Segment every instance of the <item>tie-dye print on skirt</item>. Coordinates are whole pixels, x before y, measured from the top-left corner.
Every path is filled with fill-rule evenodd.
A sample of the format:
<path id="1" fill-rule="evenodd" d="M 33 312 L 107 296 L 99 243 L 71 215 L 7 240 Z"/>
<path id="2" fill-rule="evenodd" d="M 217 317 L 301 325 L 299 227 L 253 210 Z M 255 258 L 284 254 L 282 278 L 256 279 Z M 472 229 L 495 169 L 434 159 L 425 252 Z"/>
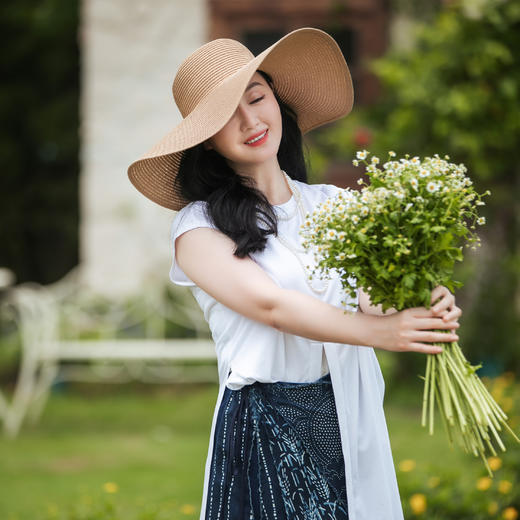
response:
<path id="1" fill-rule="evenodd" d="M 330 373 L 314 382 L 310 383 L 257 383 L 235 390 L 225 389 L 217 418 L 206 508 L 206 520 L 311 520 L 348 520 L 344 462 Z"/>

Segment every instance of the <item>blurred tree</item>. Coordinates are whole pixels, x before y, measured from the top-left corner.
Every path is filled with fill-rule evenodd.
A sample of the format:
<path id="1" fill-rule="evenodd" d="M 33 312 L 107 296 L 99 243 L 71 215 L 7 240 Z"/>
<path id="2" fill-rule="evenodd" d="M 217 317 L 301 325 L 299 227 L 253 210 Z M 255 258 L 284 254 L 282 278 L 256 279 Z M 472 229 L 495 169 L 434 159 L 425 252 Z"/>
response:
<path id="1" fill-rule="evenodd" d="M 15 2 L 3 2 L 0 8 L 0 31 L 3 41 L 0 69 L 2 77 L 0 89 L 0 115 L 2 122 L 0 133 L 0 153 L 2 172 L 0 179 L 0 266 L 7 266 L 16 273 L 18 281 L 32 280 L 44 283 L 55 281 L 76 264 L 78 259 L 78 129 L 79 55 L 77 38 L 78 12 L 78 0 L 19 0 Z"/>
<path id="2" fill-rule="evenodd" d="M 520 368 L 520 167 L 519 163 L 520 115 L 520 0 L 470 0 L 449 3 L 431 23 L 420 26 L 412 49 L 391 51 L 370 65 L 383 84 L 384 93 L 378 104 L 356 111 L 353 117 L 346 118 L 321 134 L 315 142 L 316 161 L 341 160 L 350 163 L 356 149 L 367 148 L 384 160 L 388 150 L 415 155 L 449 154 L 452 160 L 466 164 L 480 191 L 490 188 L 492 195 L 488 200 L 486 234 L 483 238 L 488 247 L 478 254 L 470 272 L 466 272 L 467 286 L 462 294 L 471 296 L 464 300 L 464 313 L 462 335 L 470 357 L 476 360 L 484 360 L 490 368 L 493 361 L 498 371 L 511 363 Z"/>

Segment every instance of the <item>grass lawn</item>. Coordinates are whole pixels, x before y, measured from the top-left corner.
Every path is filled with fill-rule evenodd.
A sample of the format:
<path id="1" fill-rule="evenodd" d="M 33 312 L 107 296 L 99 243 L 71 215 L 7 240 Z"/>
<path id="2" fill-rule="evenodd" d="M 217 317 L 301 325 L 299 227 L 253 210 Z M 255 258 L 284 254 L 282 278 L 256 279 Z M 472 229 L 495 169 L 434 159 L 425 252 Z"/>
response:
<path id="1" fill-rule="evenodd" d="M 115 385 L 111 386 L 76 385 L 66 391 L 53 391 L 38 425 L 24 427 L 18 438 L 11 440 L 0 437 L 0 518 L 4 520 L 75 519 L 96 519 L 98 516 L 75 516 L 66 510 L 83 507 L 87 509 L 106 502 L 117 504 L 118 518 L 161 519 L 169 520 L 198 518 L 206 453 L 212 416 L 218 390 L 216 385 L 152 386 Z M 428 467 L 434 472 L 451 464 L 459 472 L 463 465 L 465 478 L 475 480 L 482 472 L 482 464 L 477 460 L 449 447 L 442 427 L 433 438 L 420 427 L 421 381 L 417 385 L 395 389 L 387 396 L 385 409 L 398 476 L 402 475 L 399 465 L 406 458 L 418 469 Z"/>

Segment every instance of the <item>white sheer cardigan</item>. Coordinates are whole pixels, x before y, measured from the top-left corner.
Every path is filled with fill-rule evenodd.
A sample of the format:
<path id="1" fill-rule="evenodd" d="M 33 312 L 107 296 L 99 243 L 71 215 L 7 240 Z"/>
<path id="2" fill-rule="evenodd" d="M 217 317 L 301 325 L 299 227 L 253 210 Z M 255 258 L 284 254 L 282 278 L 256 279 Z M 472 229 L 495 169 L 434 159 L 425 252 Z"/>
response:
<path id="1" fill-rule="evenodd" d="M 205 213 L 205 202 L 197 201 L 187 205 L 176 214 L 171 229 L 172 262 L 170 276 L 171 282 L 189 287 L 204 314 L 215 343 L 220 386 L 213 417 L 206 466 L 200 519 L 204 519 L 216 417 L 225 387 L 236 390 L 255 381 L 266 382 L 286 381 L 299 382 L 314 381 L 330 371 L 338 416 L 345 462 L 346 486 L 350 520 L 402 520 L 403 515 L 383 407 L 384 382 L 375 353 L 371 347 L 313 341 L 303 337 L 285 333 L 249 319 L 225 306 L 194 284 L 175 261 L 175 239 L 186 231 L 199 227 L 215 227 Z M 337 275 L 332 277 L 325 291 L 316 294 L 307 284 L 302 266 L 293 252 L 270 234 L 265 251 L 249 255 L 281 287 L 305 292 L 335 306 L 342 307 L 341 301 L 353 301 L 343 292 Z M 298 231 L 301 221 L 295 197 L 285 203 L 274 207 L 279 217 L 279 234 L 297 248 L 299 243 Z M 340 188 L 326 184 L 309 185 L 298 181 L 293 181 L 300 193 L 305 211 L 309 212 L 320 202 L 336 194 Z M 301 258 L 305 266 L 314 264 L 311 254 L 301 252 Z M 323 281 L 316 279 L 311 283 L 315 289 L 324 289 Z"/>

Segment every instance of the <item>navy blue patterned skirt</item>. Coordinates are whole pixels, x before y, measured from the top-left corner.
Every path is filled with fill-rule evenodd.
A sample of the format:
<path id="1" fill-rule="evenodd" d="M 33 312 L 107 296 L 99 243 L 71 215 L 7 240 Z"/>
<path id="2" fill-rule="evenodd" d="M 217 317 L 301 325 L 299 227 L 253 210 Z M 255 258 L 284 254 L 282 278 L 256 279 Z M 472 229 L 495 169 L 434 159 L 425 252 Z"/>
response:
<path id="1" fill-rule="evenodd" d="M 206 520 L 308 520 L 348 520 L 344 461 L 330 373 L 311 383 L 278 382 L 274 383 L 255 383 L 236 390 L 225 388 L 223 398 L 217 416 L 206 507 Z"/>

